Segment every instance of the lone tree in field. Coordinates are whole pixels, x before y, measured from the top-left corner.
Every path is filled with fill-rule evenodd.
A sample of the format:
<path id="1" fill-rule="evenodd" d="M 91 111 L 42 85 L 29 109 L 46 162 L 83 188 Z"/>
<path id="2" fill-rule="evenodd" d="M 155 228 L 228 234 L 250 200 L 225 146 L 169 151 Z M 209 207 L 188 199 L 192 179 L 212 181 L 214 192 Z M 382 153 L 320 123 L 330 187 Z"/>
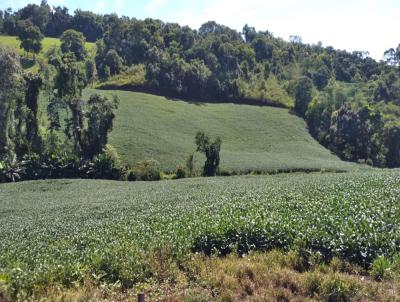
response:
<path id="1" fill-rule="evenodd" d="M 23 26 L 20 30 L 18 36 L 18 40 L 20 40 L 21 41 L 20 46 L 26 53 L 32 53 L 35 55 L 39 53 L 42 49 L 42 41 L 44 37 L 40 30 L 37 26 L 29 25 L 25 26 Z"/>
<path id="2" fill-rule="evenodd" d="M 218 137 L 213 141 L 203 132 L 199 131 L 196 135 L 195 140 L 197 147 L 196 151 L 204 153 L 206 157 L 206 160 L 203 169 L 203 176 L 215 176 L 218 170 L 219 165 L 220 161 L 220 152 L 222 141 L 220 137 Z"/>

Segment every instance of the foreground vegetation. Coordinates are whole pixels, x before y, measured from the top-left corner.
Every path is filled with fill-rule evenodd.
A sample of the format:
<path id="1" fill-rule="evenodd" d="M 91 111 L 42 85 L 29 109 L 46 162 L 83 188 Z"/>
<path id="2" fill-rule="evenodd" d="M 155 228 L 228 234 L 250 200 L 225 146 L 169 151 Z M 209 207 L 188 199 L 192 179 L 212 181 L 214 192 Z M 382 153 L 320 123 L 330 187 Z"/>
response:
<path id="1" fill-rule="evenodd" d="M 308 133 L 305 123 L 286 109 L 245 105 L 230 104 L 200 103 L 169 99 L 148 94 L 123 91 L 109 91 L 87 90 L 86 94 L 98 93 L 110 97 L 115 94 L 120 102 L 109 141 L 117 150 L 127 164 L 134 165 L 137 161 L 153 158 L 160 162 L 163 171 L 175 171 L 176 167 L 184 164 L 189 155 L 195 151 L 194 137 L 197 131 L 201 130 L 213 135 L 219 135 L 223 141 L 220 169 L 221 173 L 245 173 L 254 172 L 267 173 L 276 171 L 317 170 L 350 170 L 363 168 L 354 164 L 343 162 L 317 143 Z M 195 154 L 195 161 L 198 171 L 204 161 L 202 156 Z"/>
<path id="2" fill-rule="evenodd" d="M 369 301 L 379 302 L 396 301 L 400 298 L 400 269 L 398 261 L 390 267 L 385 267 L 386 277 L 381 279 L 373 278 L 379 266 L 374 266 L 370 271 L 336 258 L 327 263 L 323 262 L 317 254 L 307 258 L 295 251 L 283 252 L 276 250 L 264 253 L 252 253 L 243 256 L 231 255 L 227 257 L 208 257 L 201 254 L 188 255 L 178 266 L 175 262 L 168 261 L 169 250 L 163 250 L 158 253 L 152 255 L 149 265 L 154 272 L 153 276 L 148 282 L 139 284 L 129 289 L 124 289 L 119 282 L 112 284 L 105 283 L 95 275 L 87 276 L 82 283 L 76 283 L 70 288 L 50 287 L 46 293 L 38 294 L 35 298 L 41 301 L 63 302 L 112 301 L 135 301 L 138 294 L 144 293 L 147 301 L 191 302 L 264 301 Z"/>
<path id="3" fill-rule="evenodd" d="M 67 289 L 82 284 L 88 277 L 109 285 L 118 283 L 123 289 L 157 280 L 159 272 L 152 261 L 163 256 L 162 264 L 179 267 L 193 252 L 222 256 L 232 253 L 245 254 L 253 250 L 261 251 L 274 249 L 293 250 L 308 261 L 312 255 L 318 255 L 322 263 L 336 257 L 369 269 L 371 263 L 380 256 L 385 257 L 378 267 L 377 279 L 386 277 L 395 260 L 400 240 L 399 228 L 400 212 L 398 200 L 400 183 L 400 175 L 398 171 L 351 174 L 327 174 L 232 177 L 228 178 L 194 179 L 153 183 L 126 183 L 103 181 L 65 180 L 4 184 L 0 186 L 0 226 L 2 239 L 0 243 L 0 273 L 3 290 L 13 297 L 22 297 L 46 292 L 50 288 L 55 287 Z"/>

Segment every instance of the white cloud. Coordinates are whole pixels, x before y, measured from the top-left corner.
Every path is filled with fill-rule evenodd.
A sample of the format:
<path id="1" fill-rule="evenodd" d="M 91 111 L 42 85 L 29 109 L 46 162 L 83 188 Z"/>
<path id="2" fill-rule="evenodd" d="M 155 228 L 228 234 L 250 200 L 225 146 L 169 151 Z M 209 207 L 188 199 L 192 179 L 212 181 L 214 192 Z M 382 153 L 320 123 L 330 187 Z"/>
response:
<path id="1" fill-rule="evenodd" d="M 167 3 L 167 0 L 151 0 L 146 4 L 145 9 L 145 11 L 150 14 L 154 13 L 156 11 L 161 7 Z"/>

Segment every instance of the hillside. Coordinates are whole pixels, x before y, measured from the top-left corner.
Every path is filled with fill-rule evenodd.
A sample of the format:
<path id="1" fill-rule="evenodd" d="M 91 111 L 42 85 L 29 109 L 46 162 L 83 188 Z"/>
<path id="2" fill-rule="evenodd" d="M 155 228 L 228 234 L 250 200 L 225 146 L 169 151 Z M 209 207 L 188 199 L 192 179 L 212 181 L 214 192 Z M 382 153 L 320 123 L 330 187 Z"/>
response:
<path id="1" fill-rule="evenodd" d="M 140 93 L 121 91 L 109 91 L 87 90 L 86 94 L 97 92 L 106 95 L 117 95 L 121 101 L 116 116 L 114 128 L 111 134 L 109 142 L 117 148 L 119 153 L 129 164 L 133 164 L 141 160 L 153 158 L 160 162 L 164 170 L 174 170 L 177 165 L 183 165 L 186 159 L 195 149 L 194 138 L 197 131 L 201 130 L 213 135 L 219 135 L 223 141 L 221 157 L 221 171 L 237 172 L 258 171 L 325 169 L 344 170 L 353 169 L 356 165 L 341 161 L 320 145 L 309 135 L 304 121 L 291 113 L 287 109 L 233 104 L 198 103 L 167 99 L 163 97 Z M 198 161 L 202 159 L 197 156 Z"/>
<path id="2" fill-rule="evenodd" d="M 23 56 L 24 52 L 23 49 L 20 49 L 20 41 L 14 36 L 1 36 L 0 34 L 0 45 L 4 45 L 17 49 L 21 56 L 22 54 Z M 50 38 L 46 37 L 42 42 L 42 54 L 47 52 L 51 47 L 58 46 L 60 45 L 60 40 L 55 38 Z"/>
<path id="3" fill-rule="evenodd" d="M 10 47 L 16 49 L 21 56 L 25 55 L 24 54 L 24 50 L 20 48 L 20 42 L 17 38 L 16 36 L 8 36 L 0 35 L 0 46 L 2 45 Z M 39 59 L 44 58 L 45 54 L 53 47 L 59 47 L 60 45 L 60 40 L 56 38 L 51 38 L 47 37 L 43 39 L 42 44 L 42 51 L 38 54 Z M 88 51 L 92 51 L 94 49 L 95 45 L 96 44 L 87 42 L 85 46 Z M 37 65 L 37 64 L 33 65 L 28 63 L 27 65 L 22 64 L 24 68 L 34 70 Z"/>

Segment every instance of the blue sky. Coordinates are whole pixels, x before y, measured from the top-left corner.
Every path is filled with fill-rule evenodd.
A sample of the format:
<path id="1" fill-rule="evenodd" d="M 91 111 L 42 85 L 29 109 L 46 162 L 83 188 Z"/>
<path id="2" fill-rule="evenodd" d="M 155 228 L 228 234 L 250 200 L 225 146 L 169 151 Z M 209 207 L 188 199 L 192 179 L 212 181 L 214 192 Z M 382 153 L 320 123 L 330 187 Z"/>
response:
<path id="1" fill-rule="evenodd" d="M 382 58 L 383 52 L 389 48 L 397 46 L 400 42 L 400 0 L 277 0 L 248 0 L 244 1 L 226 0 L 206 0 L 202 1 L 186 0 L 67 0 L 49 0 L 49 5 L 65 5 L 72 11 L 78 8 L 103 13 L 115 12 L 119 14 L 142 19 L 148 17 L 158 18 L 164 21 L 175 22 L 197 28 L 206 21 L 213 20 L 239 30 L 247 23 L 259 30 L 269 30 L 279 37 L 286 39 L 291 35 L 300 35 L 305 43 L 316 43 L 321 41 L 323 45 L 351 51 L 356 50 L 369 51 L 372 57 L 378 60 Z M 12 7 L 19 8 L 28 3 L 40 3 L 40 0 L 0 0 L 0 8 Z"/>

